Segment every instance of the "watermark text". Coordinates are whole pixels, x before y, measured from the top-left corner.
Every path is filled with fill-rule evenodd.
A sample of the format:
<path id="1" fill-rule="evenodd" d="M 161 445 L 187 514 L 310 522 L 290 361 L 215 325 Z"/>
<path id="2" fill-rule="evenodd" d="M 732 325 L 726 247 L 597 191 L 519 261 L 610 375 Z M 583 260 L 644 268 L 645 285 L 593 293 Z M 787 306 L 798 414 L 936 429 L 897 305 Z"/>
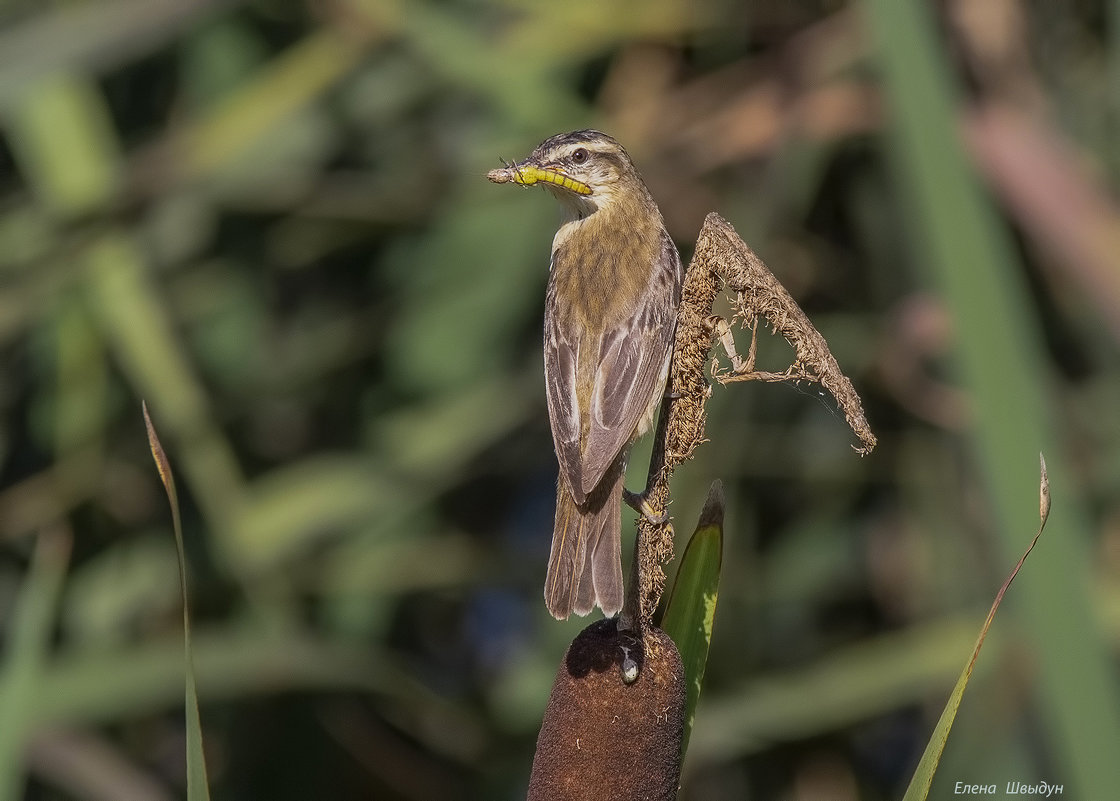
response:
<path id="1" fill-rule="evenodd" d="M 1003 788 L 994 783 L 987 784 L 971 783 L 957 781 L 954 786 L 954 795 L 977 796 L 1033 796 L 1044 797 L 1061 796 L 1064 792 L 1064 785 L 1048 783 L 1044 780 L 1034 783 L 1030 783 L 1019 781 L 1008 781 Z"/>

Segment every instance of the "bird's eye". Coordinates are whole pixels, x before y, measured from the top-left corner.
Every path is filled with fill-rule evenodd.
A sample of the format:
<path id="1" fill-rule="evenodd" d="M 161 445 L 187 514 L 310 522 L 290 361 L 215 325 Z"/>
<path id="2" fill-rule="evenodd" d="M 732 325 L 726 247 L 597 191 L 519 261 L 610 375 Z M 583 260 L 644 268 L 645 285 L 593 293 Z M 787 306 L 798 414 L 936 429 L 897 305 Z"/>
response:
<path id="1" fill-rule="evenodd" d="M 571 157 L 574 164 L 582 164 L 586 163 L 589 157 L 589 154 L 587 150 L 583 148 L 578 148 L 573 152 Z"/>

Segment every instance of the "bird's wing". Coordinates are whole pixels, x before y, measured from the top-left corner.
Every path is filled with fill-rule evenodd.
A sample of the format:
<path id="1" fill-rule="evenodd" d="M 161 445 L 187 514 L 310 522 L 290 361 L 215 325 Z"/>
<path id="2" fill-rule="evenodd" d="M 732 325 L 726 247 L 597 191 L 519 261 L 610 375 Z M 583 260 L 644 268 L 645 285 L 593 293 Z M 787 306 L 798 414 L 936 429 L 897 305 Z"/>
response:
<path id="1" fill-rule="evenodd" d="M 597 340 L 581 330 L 565 330 L 553 314 L 546 314 L 544 345 L 546 392 L 554 443 L 562 473 L 575 501 L 581 505 L 600 482 L 623 447 L 631 440 L 639 423 L 663 388 L 659 385 L 671 355 L 675 315 L 679 304 L 682 270 L 677 250 L 666 232 L 662 231 L 662 246 L 658 252 L 658 262 L 650 274 L 650 284 L 633 314 L 619 325 L 606 331 Z M 592 348 L 596 356 L 589 408 L 581 409 L 577 394 L 581 349 Z M 551 295 L 545 308 L 556 308 Z"/>
<path id="2" fill-rule="evenodd" d="M 586 493 L 583 489 L 580 441 L 582 422 L 576 390 L 577 384 L 576 376 L 580 343 L 576 332 L 565 332 L 551 314 L 546 314 L 544 345 L 546 396 L 554 444 L 562 474 L 576 502 L 581 505 L 586 499 Z M 553 309 L 552 298 L 545 307 Z"/>
<path id="3" fill-rule="evenodd" d="M 580 477 L 584 493 L 590 493 L 599 483 L 623 447 L 627 446 L 652 403 L 658 402 L 671 353 L 680 291 L 681 272 L 679 256 L 668 234 L 663 231 L 657 262 L 650 276 L 650 284 L 634 314 L 619 326 L 604 333 L 598 343 L 598 364 L 591 396 L 589 424 L 583 449 Z"/>

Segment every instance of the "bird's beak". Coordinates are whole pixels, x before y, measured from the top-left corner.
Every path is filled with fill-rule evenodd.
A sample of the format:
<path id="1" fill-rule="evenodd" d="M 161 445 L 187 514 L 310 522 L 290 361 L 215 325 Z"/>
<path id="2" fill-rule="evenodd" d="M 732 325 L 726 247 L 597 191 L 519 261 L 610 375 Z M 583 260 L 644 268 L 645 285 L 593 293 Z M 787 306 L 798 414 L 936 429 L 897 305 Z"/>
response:
<path id="1" fill-rule="evenodd" d="M 589 195 L 593 193 L 589 185 L 567 176 L 558 165 L 539 165 L 528 160 L 515 164 L 511 164 L 499 169 L 492 170 L 486 175 L 490 181 L 496 183 L 515 183 L 525 186 L 531 186 L 539 182 L 549 183 L 580 195 Z"/>

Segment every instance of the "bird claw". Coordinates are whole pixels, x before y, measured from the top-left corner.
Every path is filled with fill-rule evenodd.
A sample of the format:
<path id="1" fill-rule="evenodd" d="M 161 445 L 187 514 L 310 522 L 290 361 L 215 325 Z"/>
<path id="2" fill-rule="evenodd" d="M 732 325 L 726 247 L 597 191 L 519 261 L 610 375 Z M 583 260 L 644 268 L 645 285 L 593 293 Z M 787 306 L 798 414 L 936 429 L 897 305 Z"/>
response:
<path id="1" fill-rule="evenodd" d="M 653 510 L 649 503 L 645 493 L 635 493 L 624 488 L 623 491 L 623 500 L 646 520 L 654 525 L 664 525 L 669 521 L 670 517 L 667 511 L 657 512 Z"/>

